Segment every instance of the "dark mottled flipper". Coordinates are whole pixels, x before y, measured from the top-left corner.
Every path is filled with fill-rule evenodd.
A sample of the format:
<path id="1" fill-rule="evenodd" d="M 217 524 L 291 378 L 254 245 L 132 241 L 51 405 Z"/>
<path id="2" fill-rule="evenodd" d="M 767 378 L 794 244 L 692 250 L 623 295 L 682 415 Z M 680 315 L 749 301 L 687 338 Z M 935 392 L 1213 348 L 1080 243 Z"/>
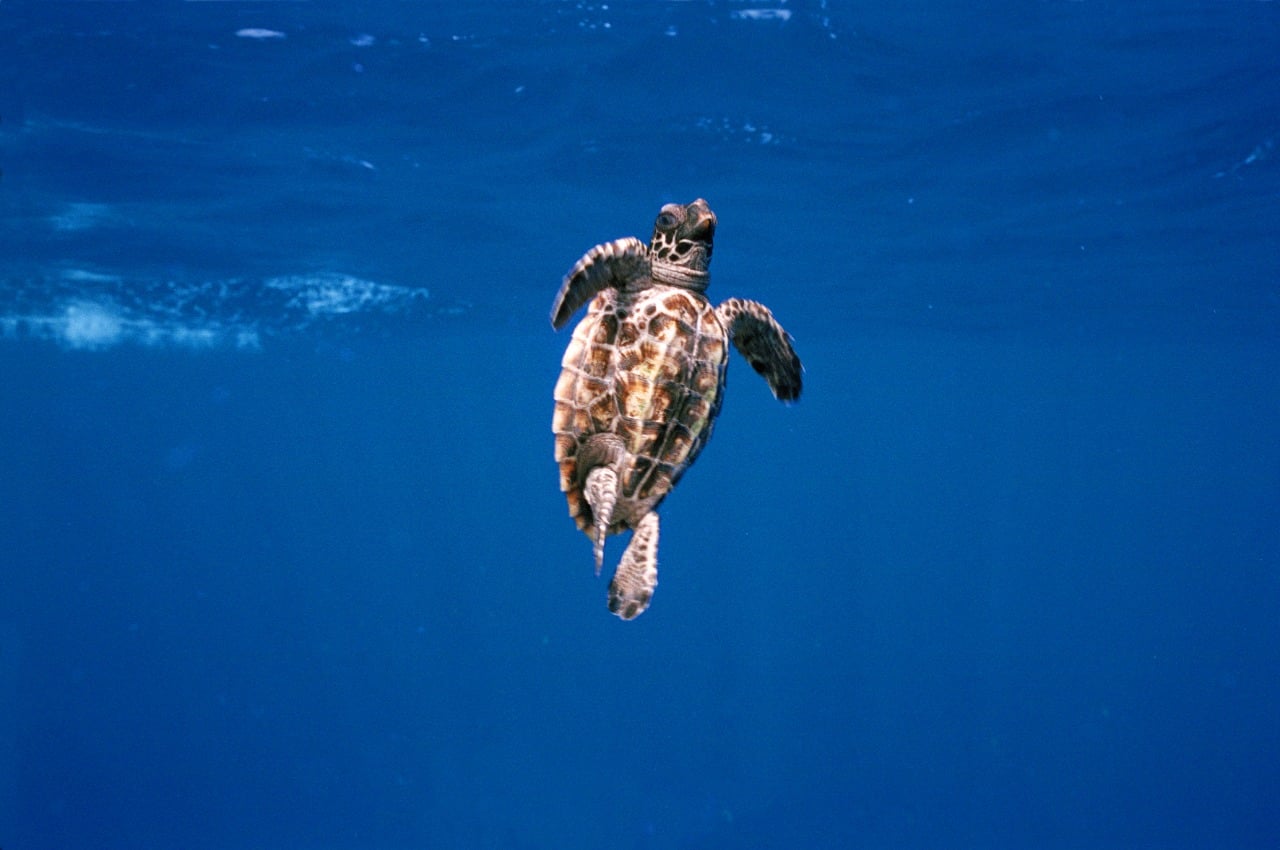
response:
<path id="1" fill-rule="evenodd" d="M 608 609 L 625 620 L 631 620 L 643 613 L 649 605 L 657 582 L 657 553 L 659 530 L 658 513 L 650 511 L 639 523 L 616 571 L 609 589 Z"/>
<path id="2" fill-rule="evenodd" d="M 801 361 L 793 349 L 791 337 L 776 321 L 767 307 L 757 302 L 732 297 L 717 307 L 717 315 L 735 346 L 756 372 L 764 377 L 776 398 L 781 401 L 797 400 L 802 390 Z"/>
<path id="3" fill-rule="evenodd" d="M 634 236 L 594 246 L 577 262 L 566 276 L 552 306 L 551 323 L 555 329 L 562 328 L 576 311 L 602 290 L 612 287 L 619 288 L 628 281 L 647 272 L 649 262 L 647 246 Z"/>

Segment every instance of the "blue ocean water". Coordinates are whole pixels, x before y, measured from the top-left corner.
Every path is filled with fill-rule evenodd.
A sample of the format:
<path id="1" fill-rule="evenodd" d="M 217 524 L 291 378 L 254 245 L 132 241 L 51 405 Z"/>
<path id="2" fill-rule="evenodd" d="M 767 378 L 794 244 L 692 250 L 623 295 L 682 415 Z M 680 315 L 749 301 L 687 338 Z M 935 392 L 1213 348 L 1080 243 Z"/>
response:
<path id="1" fill-rule="evenodd" d="M 651 2 L 6 2 L 0 13 L 0 847 L 15 848 L 530 848 L 1277 847 L 1280 836 L 1280 4 L 1239 0 L 854 3 L 838 0 Z M 714 440 L 662 509 L 661 582 L 650 610 L 631 624 L 609 615 L 587 541 L 568 519 L 551 450 L 551 394 L 568 334 L 552 332 L 546 314 L 564 271 L 594 243 L 649 232 L 660 205 L 702 196 L 720 216 L 710 296 L 759 298 L 786 324 L 806 365 L 804 398 L 784 407 L 738 358 Z"/>

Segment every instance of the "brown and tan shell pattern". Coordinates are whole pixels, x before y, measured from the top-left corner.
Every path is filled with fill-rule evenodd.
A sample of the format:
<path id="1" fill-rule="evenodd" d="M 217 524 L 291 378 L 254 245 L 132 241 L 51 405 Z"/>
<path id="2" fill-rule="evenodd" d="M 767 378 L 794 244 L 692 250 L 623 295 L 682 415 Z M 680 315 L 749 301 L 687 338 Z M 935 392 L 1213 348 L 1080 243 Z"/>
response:
<path id="1" fill-rule="evenodd" d="M 601 291 L 593 300 L 566 349 L 554 395 L 553 431 L 561 484 L 577 526 L 591 536 L 593 520 L 578 470 L 579 451 L 594 434 L 616 434 L 626 452 L 619 472 L 620 491 L 608 534 L 632 528 L 668 494 L 708 441 L 720 407 L 728 353 L 728 337 L 714 309 L 698 291 L 654 284 L 638 292 Z"/>

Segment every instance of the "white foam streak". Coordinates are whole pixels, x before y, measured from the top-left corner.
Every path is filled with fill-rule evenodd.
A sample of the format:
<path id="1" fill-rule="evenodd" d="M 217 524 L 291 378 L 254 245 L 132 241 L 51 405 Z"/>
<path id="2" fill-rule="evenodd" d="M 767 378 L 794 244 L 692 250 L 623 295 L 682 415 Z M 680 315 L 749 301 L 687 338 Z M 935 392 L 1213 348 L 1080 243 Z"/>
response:
<path id="1" fill-rule="evenodd" d="M 9 339 L 36 339 L 53 341 L 69 349 L 87 351 L 104 350 L 128 343 L 152 347 L 177 347 L 195 349 L 207 349 L 229 344 L 239 349 L 257 349 L 260 345 L 257 333 L 249 328 L 228 328 L 211 325 L 204 326 L 165 322 L 154 319 L 130 317 L 112 302 L 76 301 L 51 314 L 6 315 L 0 318 L 0 336 Z"/>
<path id="2" fill-rule="evenodd" d="M 786 21 L 790 20 L 792 13 L 790 10 L 773 8 L 769 9 L 747 9 L 735 11 L 730 14 L 732 18 L 740 20 L 767 21 L 767 20 Z"/>
<path id="3" fill-rule="evenodd" d="M 68 306 L 62 318 L 60 330 L 62 339 L 72 348 L 100 348 L 115 344 L 119 341 L 125 330 L 123 320 L 107 306 L 93 303 L 79 303 Z"/>
<path id="4" fill-rule="evenodd" d="M 287 35 L 283 32 L 264 28 L 243 28 L 235 32 L 236 37 L 257 40 L 270 40 L 285 39 Z"/>
<path id="5" fill-rule="evenodd" d="M 108 205 L 92 203 L 70 203 L 65 206 L 62 211 L 50 217 L 50 223 L 55 231 L 66 232 L 75 232 L 91 229 L 111 222 L 116 218 L 115 214 Z"/>
<path id="6" fill-rule="evenodd" d="M 313 317 L 340 315 L 397 306 L 405 303 L 428 298 L 428 290 L 387 285 L 349 276 L 323 275 L 311 277 L 287 277 L 268 280 L 265 286 L 291 294 L 288 304 L 300 308 Z"/>
<path id="7" fill-rule="evenodd" d="M 368 323 L 427 315 L 457 315 L 457 307 L 442 308 L 430 301 L 426 290 L 390 285 L 342 274 L 300 275 L 271 278 L 265 281 L 233 280 L 190 282 L 128 280 L 117 275 L 81 269 L 67 269 L 50 281 L 14 285 L 15 297 L 7 306 L 0 301 L 0 337 L 10 340 L 45 340 L 73 350 L 98 351 L 128 344 L 150 347 L 257 350 L 267 337 L 283 337 L 325 327 L 339 333 L 357 332 Z"/>

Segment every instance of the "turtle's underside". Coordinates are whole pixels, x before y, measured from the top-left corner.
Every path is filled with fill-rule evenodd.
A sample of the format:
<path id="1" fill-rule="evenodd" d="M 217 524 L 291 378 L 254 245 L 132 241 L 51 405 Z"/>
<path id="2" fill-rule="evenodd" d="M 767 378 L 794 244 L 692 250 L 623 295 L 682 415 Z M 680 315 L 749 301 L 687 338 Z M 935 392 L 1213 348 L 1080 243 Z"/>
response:
<path id="1" fill-rule="evenodd" d="M 722 401 L 730 340 L 768 382 L 775 396 L 784 402 L 799 398 L 802 368 L 788 336 L 762 304 L 735 298 L 713 308 L 705 297 L 716 218 L 701 198 L 688 205 L 666 205 L 658 215 L 651 246 L 631 237 L 593 247 L 567 274 L 551 311 L 552 324 L 558 329 L 589 299 L 590 305 L 567 346 L 554 396 L 555 454 L 571 517 L 593 540 L 597 573 L 601 570 L 605 537 L 631 528 L 635 531 L 610 585 L 609 610 L 628 620 L 646 610 L 657 582 L 658 507 L 708 441 Z"/>

